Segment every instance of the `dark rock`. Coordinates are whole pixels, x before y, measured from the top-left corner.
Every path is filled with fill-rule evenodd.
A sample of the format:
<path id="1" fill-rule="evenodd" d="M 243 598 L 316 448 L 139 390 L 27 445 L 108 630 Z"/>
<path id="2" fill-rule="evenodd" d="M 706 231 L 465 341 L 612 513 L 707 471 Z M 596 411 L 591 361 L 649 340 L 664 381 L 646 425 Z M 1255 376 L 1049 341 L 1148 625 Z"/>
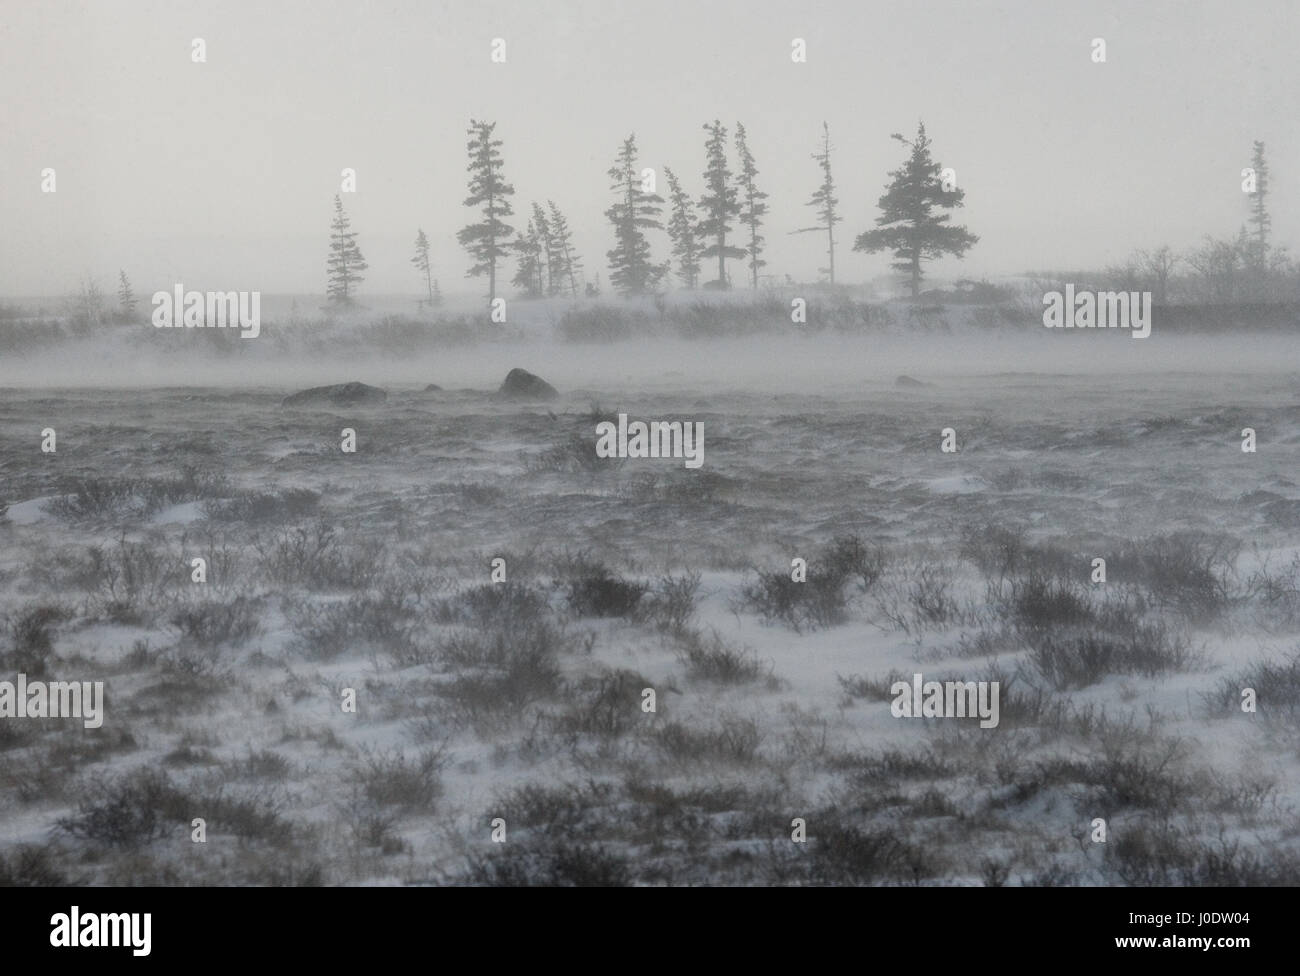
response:
<path id="1" fill-rule="evenodd" d="M 308 406 L 340 406 L 347 407 L 383 403 L 387 398 L 387 391 L 358 382 L 346 383 L 312 388 L 289 395 L 283 399 L 281 406 L 303 407 Z"/>
<path id="2" fill-rule="evenodd" d="M 906 375 L 901 375 L 896 378 L 895 383 L 896 386 L 913 388 L 930 386 L 931 385 Z"/>
<path id="3" fill-rule="evenodd" d="M 497 395 L 511 398 L 552 399 L 559 397 L 558 391 L 548 383 L 537 376 L 520 368 L 514 368 L 509 371 Z"/>
<path id="4" fill-rule="evenodd" d="M 424 392 L 442 392 L 443 388 L 439 385 L 430 383 L 425 387 Z"/>

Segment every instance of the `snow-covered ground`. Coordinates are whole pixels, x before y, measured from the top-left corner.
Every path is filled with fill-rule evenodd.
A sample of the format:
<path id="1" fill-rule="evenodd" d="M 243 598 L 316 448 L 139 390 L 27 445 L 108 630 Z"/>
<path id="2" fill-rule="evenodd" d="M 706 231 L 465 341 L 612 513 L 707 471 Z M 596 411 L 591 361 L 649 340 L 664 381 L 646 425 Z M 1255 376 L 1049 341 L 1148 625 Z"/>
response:
<path id="1" fill-rule="evenodd" d="M 20 847 L 60 878 L 98 883 L 333 883 L 478 882 L 1099 884 L 1300 882 L 1300 482 L 1300 388 L 1295 339 L 1025 333 L 556 345 L 540 334 L 421 357 L 304 363 L 188 357 L 58 358 L 0 365 L 0 612 L 0 676 L 106 682 L 106 719 L 99 730 L 63 719 L 0 719 L 0 868 L 15 873 Z M 692 471 L 676 459 L 595 459 L 596 422 L 613 415 L 704 424 L 704 466 Z M 894 717 L 889 686 L 912 677 L 1001 681 L 1000 724 Z M 389 390 L 383 406 L 282 409 L 280 397 L 304 386 L 354 379 Z M 488 396 L 512 365 L 532 369 L 562 390 L 552 403 L 513 403 Z M 845 575 L 827 584 L 838 538 L 863 543 Z M 784 585 L 800 557 L 825 605 Z M 40 452 L 44 428 L 57 430 L 57 453 Z M 340 451 L 342 428 L 356 430 L 356 454 Z M 1091 581 L 1095 557 L 1108 560 L 1107 583 Z M 1244 427 L 1257 431 L 1257 452 L 1241 451 Z M 206 820 L 206 844 L 192 843 L 194 817 Z M 194 557 L 206 558 L 206 583 L 192 582 Z M 941 451 L 943 428 L 955 431 L 957 452 Z M 1246 686 L 1258 697 L 1254 713 L 1239 707 Z M 929 385 L 896 386 L 900 372 Z M 500 556 L 508 583 L 491 579 Z"/>

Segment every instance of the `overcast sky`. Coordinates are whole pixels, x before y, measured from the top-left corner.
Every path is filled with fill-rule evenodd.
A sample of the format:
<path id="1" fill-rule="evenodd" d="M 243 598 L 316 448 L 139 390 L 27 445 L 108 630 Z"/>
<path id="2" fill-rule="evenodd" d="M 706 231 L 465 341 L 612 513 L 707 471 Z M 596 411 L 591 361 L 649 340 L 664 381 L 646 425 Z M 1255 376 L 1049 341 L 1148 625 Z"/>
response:
<path id="1" fill-rule="evenodd" d="M 358 193 L 343 196 L 370 268 L 363 293 L 418 291 L 409 259 L 418 226 L 429 234 L 444 292 L 475 290 L 454 233 L 465 224 L 465 129 L 471 117 L 497 121 L 517 214 L 550 197 L 568 214 L 589 273 L 606 278 L 608 170 L 624 136 L 635 131 L 645 167 L 672 166 L 695 196 L 702 190 L 704 121 L 744 122 L 770 201 L 768 271 L 811 280 L 824 262 L 822 237 L 786 233 L 810 222 L 821 122 L 830 122 L 842 214 L 836 277 L 854 283 L 887 272 L 889 256 L 851 253 L 851 238 L 875 225 L 876 202 L 903 149 L 888 136 L 925 121 L 938 161 L 955 169 L 967 201 L 955 218 L 982 238 L 963 262 L 941 262 L 935 273 L 976 276 L 1104 265 L 1141 246 L 1194 244 L 1206 232 L 1233 236 L 1248 212 L 1239 181 L 1254 139 L 1265 140 L 1272 169 L 1274 234 L 1280 244 L 1300 236 L 1299 5 L 1289 0 L 1130 3 L 717 0 L 466 2 L 84 2 L 5 0 L 0 21 L 0 294 L 45 295 L 68 293 L 85 272 L 109 286 L 124 267 L 141 293 L 171 287 L 322 293 L 332 202 L 344 166 L 358 170 Z M 507 64 L 490 63 L 490 43 L 499 36 L 507 41 Z M 44 167 L 57 171 L 57 194 L 39 192 Z M 791 39 L 807 41 L 808 63 L 791 62 Z M 1107 63 L 1090 60 L 1093 37 L 1107 40 Z M 190 61 L 195 36 L 206 41 L 207 63 Z M 652 231 L 656 259 L 667 256 L 666 237 Z"/>

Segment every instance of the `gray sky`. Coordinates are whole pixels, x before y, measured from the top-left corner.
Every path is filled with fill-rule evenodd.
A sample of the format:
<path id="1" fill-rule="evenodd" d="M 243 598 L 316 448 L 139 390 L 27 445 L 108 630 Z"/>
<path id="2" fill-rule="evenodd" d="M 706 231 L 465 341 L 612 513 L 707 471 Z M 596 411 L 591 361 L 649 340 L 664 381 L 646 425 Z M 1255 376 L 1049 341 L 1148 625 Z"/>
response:
<path id="1" fill-rule="evenodd" d="M 852 237 L 874 226 L 875 204 L 903 149 L 888 136 L 925 121 L 939 161 L 954 168 L 968 196 L 956 219 L 982 238 L 964 261 L 937 264 L 935 274 L 997 275 L 1032 268 L 1096 267 L 1141 246 L 1193 244 L 1206 232 L 1232 236 L 1247 216 L 1239 176 L 1258 137 L 1269 147 L 1275 240 L 1292 243 L 1300 226 L 1300 135 L 1294 121 L 1300 86 L 1300 6 L 1292 2 L 995 2 L 700 0 L 520 2 L 84 2 L 5 0 L 0 26 L 0 294 L 61 294 L 87 272 L 109 285 L 123 266 L 141 293 L 167 287 L 323 292 L 329 221 L 343 166 L 358 170 L 358 193 L 343 197 L 370 268 L 363 292 L 415 292 L 419 287 L 409 261 L 417 226 L 427 230 L 444 291 L 477 291 L 454 233 L 465 224 L 465 129 L 471 116 L 497 121 L 517 214 L 550 197 L 568 214 L 589 272 L 606 278 L 608 169 L 623 137 L 635 130 L 645 166 L 670 166 L 700 194 L 705 120 L 745 123 L 769 200 L 767 271 L 811 280 L 824 262 L 822 237 L 785 233 L 811 222 L 806 202 L 820 175 L 812 159 L 824 118 L 831 126 L 841 207 L 837 277 L 853 283 L 886 272 L 889 256 L 850 253 Z M 493 37 L 507 40 L 508 63 L 488 61 Z M 40 193 L 40 171 L 57 170 L 58 193 Z M 794 37 L 807 39 L 808 63 L 790 62 Z M 207 64 L 189 60 L 194 36 L 207 41 Z M 1106 38 L 1108 61 L 1091 63 L 1093 37 Z M 667 256 L 666 238 L 652 231 L 656 260 Z"/>

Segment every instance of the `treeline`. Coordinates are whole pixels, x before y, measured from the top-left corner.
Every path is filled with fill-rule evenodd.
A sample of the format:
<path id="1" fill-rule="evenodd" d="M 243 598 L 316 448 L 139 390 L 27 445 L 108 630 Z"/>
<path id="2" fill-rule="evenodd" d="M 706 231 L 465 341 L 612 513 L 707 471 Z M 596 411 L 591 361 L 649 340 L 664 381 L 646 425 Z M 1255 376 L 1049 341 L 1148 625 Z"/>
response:
<path id="1" fill-rule="evenodd" d="M 660 193 L 658 170 L 643 167 L 635 132 L 624 138 L 607 173 L 612 200 L 603 213 L 611 229 L 612 247 L 605 254 L 611 288 L 626 297 L 658 292 L 674 278 L 681 289 L 730 289 L 734 283 L 728 263 L 742 262 L 746 284 L 757 291 L 766 265 L 768 194 L 761 186 L 760 169 L 742 122 L 731 129 L 718 120 L 704 124 L 702 190 L 691 194 L 676 168 L 661 168 L 667 196 Z M 1152 290 L 1155 302 L 1220 303 L 1289 300 L 1300 294 L 1300 271 L 1286 251 L 1271 242 L 1270 175 L 1262 141 L 1253 143 L 1252 165 L 1242 171 L 1242 191 L 1248 195 L 1249 218 L 1234 239 L 1207 235 L 1200 245 L 1178 253 L 1169 245 L 1134 251 L 1126 261 L 1097 272 L 1030 273 L 1033 278 L 1095 283 L 1100 289 Z M 471 258 L 467 277 L 486 277 L 489 304 L 497 298 L 505 261 L 515 260 L 512 284 L 522 297 L 599 295 L 599 283 L 585 282 L 567 219 L 553 199 L 531 202 L 525 227 L 513 226 L 515 188 L 508 180 L 495 123 L 471 120 L 468 146 L 469 194 L 464 202 L 476 215 L 456 236 Z M 854 252 L 892 252 L 892 267 L 906 281 L 914 298 L 919 296 L 927 262 L 945 255 L 962 257 L 980 238 L 951 222 L 951 211 L 964 205 L 964 190 L 956 185 L 955 173 L 932 158 L 932 145 L 922 121 L 914 139 L 891 135 L 908 150 L 900 167 L 890 172 L 874 227 L 854 237 Z M 806 203 L 814 215 L 808 225 L 787 233 L 824 235 L 826 263 L 819 271 L 829 284 L 835 285 L 836 225 L 844 220 L 839 210 L 829 126 L 823 122 L 821 139 L 811 156 L 819 176 Z M 349 304 L 365 264 L 337 197 L 329 266 L 331 302 Z M 421 276 L 429 306 L 440 304 L 441 294 L 430 267 L 428 238 L 420 229 L 412 262 Z M 667 252 L 656 257 L 650 233 L 665 233 Z"/>
<path id="2" fill-rule="evenodd" d="M 625 298 L 656 292 L 675 276 L 681 288 L 728 289 L 734 286 L 727 262 L 743 262 L 747 286 L 757 291 L 766 259 L 767 192 L 760 187 L 760 170 L 742 123 L 732 130 L 716 119 L 704 125 L 702 192 L 692 195 L 672 167 L 662 167 L 669 199 L 659 193 L 657 170 L 642 167 L 635 132 L 624 138 L 608 171 L 612 201 L 604 213 L 612 231 L 613 245 L 606 255 L 610 286 Z M 472 120 L 468 132 L 468 195 L 463 203 L 475 211 L 475 219 L 456 233 L 471 259 L 467 277 L 486 277 L 488 304 L 495 302 L 506 260 L 516 261 L 511 284 L 526 298 L 578 294 L 583 262 L 574 247 L 568 221 L 553 199 L 530 203 L 526 226 L 515 228 L 514 187 L 505 177 L 501 140 L 495 137 L 496 123 Z M 931 144 L 922 122 L 913 141 L 894 135 L 909 151 L 880 198 L 877 227 L 857 236 L 852 249 L 864 252 L 892 251 L 894 268 L 908 277 L 914 297 L 924 276 L 923 263 L 947 253 L 960 257 L 979 240 L 964 228 L 950 225 L 947 211 L 963 205 L 964 192 L 931 155 Z M 821 174 L 807 204 L 814 211 L 813 225 L 788 232 L 825 234 L 827 263 L 822 273 L 835 285 L 835 225 L 844 219 L 838 211 L 829 127 L 824 123 L 821 141 L 811 156 Z M 351 305 L 367 266 L 337 195 L 327 270 L 329 300 L 336 305 Z M 429 305 L 440 304 L 440 293 L 430 265 L 428 236 L 419 228 L 412 262 L 421 277 Z M 656 259 L 649 231 L 666 232 L 668 254 Z M 585 295 L 599 295 L 599 284 L 583 282 Z"/>
<path id="3" fill-rule="evenodd" d="M 658 293 L 673 281 L 684 290 L 733 288 L 732 266 L 740 261 L 745 285 L 756 291 L 765 273 L 769 209 L 759 167 L 743 123 L 730 128 L 716 120 L 704 124 L 700 191 L 692 194 L 675 168 L 661 167 L 667 197 L 660 193 L 658 170 L 643 166 L 635 132 L 622 139 L 607 173 L 611 200 L 604 212 L 613 243 L 605 256 L 610 287 L 624 297 Z M 1027 272 L 1031 278 L 1108 290 L 1152 291 L 1154 303 L 1218 304 L 1293 301 L 1300 297 L 1300 267 L 1272 240 L 1271 179 L 1263 142 L 1256 141 L 1241 184 L 1249 215 L 1234 238 L 1206 235 L 1200 244 L 1180 252 L 1168 245 L 1134 251 L 1124 261 L 1097 271 Z M 510 283 L 522 298 L 599 296 L 599 279 L 587 281 L 567 217 L 553 198 L 530 201 L 523 226 L 513 224 L 515 187 L 506 179 L 502 140 L 495 136 L 496 123 L 471 120 L 467 147 L 468 194 L 464 201 L 475 217 L 455 235 L 471 259 L 466 276 L 486 278 L 489 305 L 497 299 L 508 260 L 515 263 Z M 913 139 L 892 135 L 907 151 L 900 167 L 889 172 L 874 228 L 856 234 L 851 249 L 863 253 L 892 252 L 892 267 L 908 284 L 913 298 L 921 297 L 926 263 L 944 255 L 963 256 L 980 238 L 951 222 L 951 211 L 964 205 L 965 191 L 956 185 L 955 172 L 933 159 L 931 142 L 921 122 Z M 824 235 L 826 263 L 819 271 L 830 286 L 836 284 L 836 225 L 841 223 L 829 126 L 825 122 L 812 159 L 818 177 L 805 204 L 814 214 L 808 225 L 786 233 Z M 332 306 L 352 306 L 368 266 L 339 195 L 335 196 L 327 267 L 327 297 Z M 88 329 L 108 318 L 130 320 L 138 303 L 124 272 L 120 272 L 117 312 L 93 281 L 83 282 L 69 309 Z M 442 305 L 441 287 L 433 273 L 429 235 L 417 227 L 412 264 L 421 281 L 421 306 Z M 667 240 L 651 241 L 656 230 Z"/>

